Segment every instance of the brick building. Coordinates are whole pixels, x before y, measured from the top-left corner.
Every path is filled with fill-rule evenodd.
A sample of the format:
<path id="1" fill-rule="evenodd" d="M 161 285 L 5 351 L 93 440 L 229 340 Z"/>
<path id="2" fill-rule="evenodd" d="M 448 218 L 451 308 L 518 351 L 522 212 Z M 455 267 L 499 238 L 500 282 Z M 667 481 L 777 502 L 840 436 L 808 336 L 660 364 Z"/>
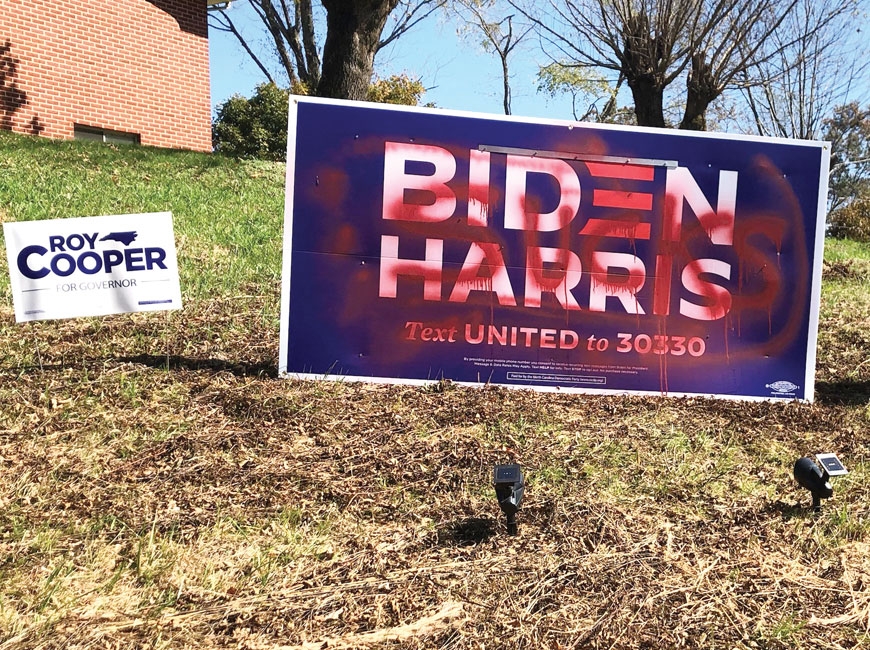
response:
<path id="1" fill-rule="evenodd" d="M 211 150 L 211 119 L 207 14 L 208 6 L 222 4 L 219 0 L 4 0 L 0 16 L 0 129 L 59 138 L 80 138 L 207 151 Z"/>

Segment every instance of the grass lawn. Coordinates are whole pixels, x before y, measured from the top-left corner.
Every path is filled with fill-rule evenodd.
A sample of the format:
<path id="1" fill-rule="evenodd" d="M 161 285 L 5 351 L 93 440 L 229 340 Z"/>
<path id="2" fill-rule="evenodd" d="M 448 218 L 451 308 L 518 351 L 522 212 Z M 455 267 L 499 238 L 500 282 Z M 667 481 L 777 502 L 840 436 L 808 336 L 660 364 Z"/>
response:
<path id="1" fill-rule="evenodd" d="M 600 648 L 870 648 L 870 457 L 870 245 L 830 240 L 826 246 L 815 403 L 745 403 L 700 399 L 572 396 L 437 384 L 427 388 L 284 380 L 276 377 L 284 167 L 198 154 L 34 139 L 0 132 L 0 221 L 172 210 L 186 307 L 182 311 L 15 325 L 3 250 L 0 256 L 0 648 Z M 808 511 L 809 495 L 790 476 L 796 457 L 835 450 L 850 470 L 818 516 Z M 514 459 L 523 464 L 529 483 L 516 537 L 506 536 L 491 485 L 492 464 Z"/>

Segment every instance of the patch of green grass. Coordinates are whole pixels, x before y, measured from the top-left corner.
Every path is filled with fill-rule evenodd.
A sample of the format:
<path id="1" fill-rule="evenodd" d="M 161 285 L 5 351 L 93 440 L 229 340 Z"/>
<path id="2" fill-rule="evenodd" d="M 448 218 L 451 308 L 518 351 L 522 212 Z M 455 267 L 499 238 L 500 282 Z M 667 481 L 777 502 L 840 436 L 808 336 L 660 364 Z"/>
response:
<path id="1" fill-rule="evenodd" d="M 768 638 L 787 645 L 794 642 L 796 636 L 806 627 L 806 623 L 796 617 L 792 614 L 787 614 L 769 629 L 767 636 Z"/>
<path id="2" fill-rule="evenodd" d="M 549 490 L 559 492 L 569 479 L 569 468 L 564 464 L 552 464 L 537 468 L 534 474 L 534 482 L 537 489 L 538 486 Z"/>
<path id="3" fill-rule="evenodd" d="M 217 155 L 142 147 L 119 147 L 90 142 L 60 141 L 0 132 L 0 222 L 8 222 L 91 216 L 171 211 L 173 215 L 182 288 L 185 300 L 220 295 L 237 295 L 277 286 L 280 279 L 284 184 L 284 164 L 259 161 L 240 161 Z M 9 302 L 9 287 L 5 251 L 0 251 L 0 296 Z"/>
<path id="4" fill-rule="evenodd" d="M 174 530 L 167 535 L 158 535 L 155 522 L 148 531 L 138 536 L 134 543 L 135 551 L 130 562 L 130 566 L 142 586 L 150 586 L 154 584 L 164 575 L 171 570 L 175 562 L 175 556 L 177 552 L 174 537 Z"/>
<path id="5" fill-rule="evenodd" d="M 827 531 L 832 537 L 832 541 L 838 545 L 850 541 L 865 541 L 870 533 L 870 520 L 852 511 L 845 505 L 834 508 L 829 508 L 827 526 Z"/>
<path id="6" fill-rule="evenodd" d="M 837 261 L 864 260 L 870 261 L 870 243 L 866 242 L 859 242 L 848 239 L 843 239 L 827 238 L 825 241 L 824 256 L 825 260 L 831 262 Z"/>

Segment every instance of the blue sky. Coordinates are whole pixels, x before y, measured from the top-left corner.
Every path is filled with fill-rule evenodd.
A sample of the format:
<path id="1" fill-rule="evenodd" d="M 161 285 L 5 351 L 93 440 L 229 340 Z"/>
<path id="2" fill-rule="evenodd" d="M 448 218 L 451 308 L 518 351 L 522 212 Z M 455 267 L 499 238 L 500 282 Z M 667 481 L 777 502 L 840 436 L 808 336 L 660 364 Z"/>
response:
<path id="1" fill-rule="evenodd" d="M 378 54 L 375 63 L 375 73 L 382 77 L 403 72 L 420 79 L 428 89 L 423 99 L 441 108 L 488 113 L 502 114 L 501 71 L 498 56 L 483 51 L 480 36 L 462 39 L 457 34 L 457 21 L 448 22 L 442 12 L 433 15 Z M 512 111 L 514 115 L 538 118 L 573 119 L 570 97 L 552 98 L 536 91 L 537 83 L 536 74 L 540 66 L 549 62 L 541 50 L 534 35 L 530 35 L 510 58 L 512 96 Z M 257 84 L 266 79 L 231 34 L 210 29 L 210 43 L 212 102 L 213 107 L 235 94 L 250 96 Z M 255 48 L 264 49 L 268 47 L 263 28 L 256 17 L 252 16 L 246 2 L 238 1 L 233 4 L 229 14 Z M 856 82 L 849 95 L 864 103 L 870 93 L 866 70 L 863 79 Z M 627 91 L 624 87 L 619 98 L 621 104 L 632 104 Z M 867 51 L 865 43 L 857 43 L 856 56 Z M 863 42 L 863 34 L 856 34 Z"/>
<path id="2" fill-rule="evenodd" d="M 500 64 L 496 55 L 485 53 L 481 47 L 470 40 L 463 40 L 456 34 L 456 25 L 446 23 L 441 15 L 434 15 L 378 54 L 376 61 L 376 73 L 382 76 L 405 72 L 420 79 L 428 89 L 423 101 L 436 103 L 437 107 L 488 113 L 503 113 Z M 211 29 L 210 42 L 212 101 L 213 108 L 235 93 L 250 97 L 256 84 L 264 81 L 264 77 L 232 35 Z M 552 99 L 535 92 L 538 66 L 546 63 L 541 52 L 535 52 L 530 38 L 527 47 L 518 51 L 511 59 L 512 81 L 512 111 L 515 115 L 572 119 L 571 107 L 569 98 Z M 244 2 L 232 5 L 229 16 L 256 39 L 261 30 L 256 20 L 249 17 Z"/>

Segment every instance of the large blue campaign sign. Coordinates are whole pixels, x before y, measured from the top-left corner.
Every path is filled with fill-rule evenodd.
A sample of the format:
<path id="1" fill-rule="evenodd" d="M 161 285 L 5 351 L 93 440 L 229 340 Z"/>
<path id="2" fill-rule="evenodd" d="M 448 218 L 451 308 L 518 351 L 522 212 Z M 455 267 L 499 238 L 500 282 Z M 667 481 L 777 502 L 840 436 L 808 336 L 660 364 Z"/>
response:
<path id="1" fill-rule="evenodd" d="M 292 97 L 289 124 L 280 372 L 291 376 L 415 383 L 439 380 L 568 391 L 721 396 L 748 399 L 812 399 L 829 149 L 825 143 L 524 119 Z"/>

